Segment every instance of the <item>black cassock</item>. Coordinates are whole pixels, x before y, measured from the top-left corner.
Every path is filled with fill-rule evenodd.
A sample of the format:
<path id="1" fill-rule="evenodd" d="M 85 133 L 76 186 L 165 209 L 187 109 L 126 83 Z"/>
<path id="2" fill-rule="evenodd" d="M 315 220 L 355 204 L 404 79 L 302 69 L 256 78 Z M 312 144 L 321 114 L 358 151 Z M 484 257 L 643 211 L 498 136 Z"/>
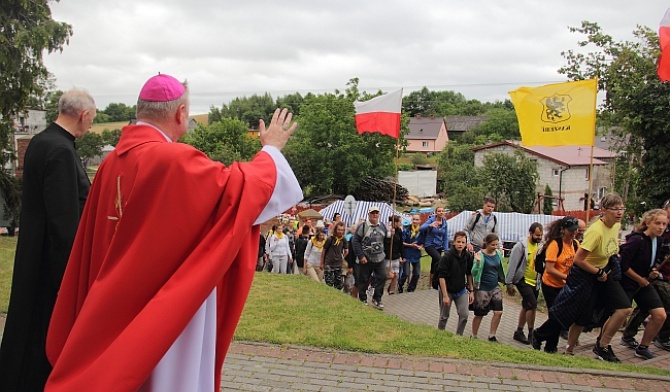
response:
<path id="1" fill-rule="evenodd" d="M 74 137 L 57 124 L 53 123 L 32 139 L 26 151 L 24 163 L 22 206 L 19 235 L 14 267 L 10 302 L 0 350 L 0 390 L 7 392 L 20 391 L 42 391 L 51 369 L 45 354 L 45 343 L 48 325 L 74 239 L 79 221 L 90 187 L 90 183 L 80 159 L 75 151 Z"/>

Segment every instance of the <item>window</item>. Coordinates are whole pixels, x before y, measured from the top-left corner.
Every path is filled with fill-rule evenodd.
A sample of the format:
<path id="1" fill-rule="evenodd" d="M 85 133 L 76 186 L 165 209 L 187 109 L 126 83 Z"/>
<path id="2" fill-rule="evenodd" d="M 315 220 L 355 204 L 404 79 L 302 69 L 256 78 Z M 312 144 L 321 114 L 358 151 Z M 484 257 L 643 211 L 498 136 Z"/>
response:
<path id="1" fill-rule="evenodd" d="M 560 174 L 560 170 L 558 169 L 552 169 L 552 172 L 553 176 L 559 176 Z"/>
<path id="2" fill-rule="evenodd" d="M 425 141 L 423 142 L 422 143 L 422 147 L 426 147 L 425 148 L 429 147 L 429 142 Z"/>
<path id="3" fill-rule="evenodd" d="M 585 171 L 586 174 L 585 179 L 588 180 L 590 179 L 590 168 L 586 168 Z"/>

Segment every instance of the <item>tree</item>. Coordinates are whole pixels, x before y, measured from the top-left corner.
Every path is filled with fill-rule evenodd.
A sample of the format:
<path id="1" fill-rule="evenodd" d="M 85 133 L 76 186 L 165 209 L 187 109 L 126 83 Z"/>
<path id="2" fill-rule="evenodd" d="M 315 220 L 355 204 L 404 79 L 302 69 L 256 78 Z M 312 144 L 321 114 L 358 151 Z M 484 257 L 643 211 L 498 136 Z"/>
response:
<path id="1" fill-rule="evenodd" d="M 670 111 L 670 102 L 668 98 L 669 86 L 658 79 L 656 72 L 656 63 L 660 51 L 657 34 L 647 27 L 639 26 L 633 31 L 635 41 L 617 41 L 611 36 L 604 33 L 597 23 L 583 21 L 580 27 L 570 27 L 569 31 L 585 35 L 584 40 L 577 42 L 580 47 L 595 47 L 585 54 L 571 50 L 562 53 L 568 64 L 558 70 L 572 80 L 579 80 L 597 77 L 599 89 L 606 92 L 604 103 L 600 106 L 599 122 L 620 139 L 618 148 L 621 155 L 617 160 L 615 188 L 638 214 L 642 209 L 660 205 L 667 196 L 667 190 L 670 183 L 670 171 L 667 166 L 668 156 L 664 148 L 670 135 L 667 115 Z"/>
<path id="2" fill-rule="evenodd" d="M 353 78 L 348 82 L 348 87 L 344 93 L 337 91 L 320 95 L 307 95 L 301 109 L 298 128 L 284 150 L 285 154 L 302 186 L 307 194 L 322 194 L 327 193 L 346 194 L 354 191 L 364 177 L 383 178 L 394 174 L 394 163 L 396 139 L 378 134 L 366 133 L 358 136 L 355 125 L 353 103 L 356 99 L 367 100 L 373 96 L 369 94 L 361 94 L 358 90 L 358 79 Z M 407 133 L 408 117 L 402 119 L 402 135 Z"/>
<path id="3" fill-rule="evenodd" d="M 553 212 L 553 199 L 544 197 L 543 202 L 543 210 L 542 208 L 543 213 L 547 215 L 551 215 Z M 546 184 L 544 194 L 546 196 L 553 196 L 553 194 L 551 188 L 548 184 Z"/>
<path id="4" fill-rule="evenodd" d="M 103 145 L 110 145 L 115 147 L 118 143 L 119 140 L 121 136 L 121 130 L 117 129 L 111 130 L 105 128 L 101 134 L 102 138 Z"/>
<path id="5" fill-rule="evenodd" d="M 57 22 L 52 19 L 48 0 L 3 0 L 0 4 L 0 62 L 0 122 L 0 185 L 5 201 L 18 199 L 16 193 L 21 187 L 14 186 L 15 180 L 10 178 L 11 174 L 8 169 L 8 163 L 15 159 L 12 144 L 12 122 L 15 115 L 24 110 L 31 104 L 42 102 L 43 93 L 49 84 L 49 73 L 43 63 L 43 54 L 62 50 L 72 32 L 71 26 L 65 23 Z M 6 206 L 10 211 L 13 206 Z"/>
<path id="6" fill-rule="evenodd" d="M 473 145 L 463 144 L 459 142 L 450 142 L 438 156 L 438 191 L 444 194 L 447 200 L 449 208 L 454 211 L 471 210 L 475 210 L 481 206 L 481 201 L 486 195 L 486 190 L 481 180 L 480 168 L 474 166 L 474 153 L 470 149 Z"/>
<path id="7" fill-rule="evenodd" d="M 210 124 L 218 121 L 222 121 L 225 118 L 232 118 L 240 120 L 244 122 L 248 128 L 256 129 L 258 125 L 259 119 L 263 119 L 267 125 L 277 105 L 269 93 L 262 95 L 255 94 L 250 97 L 235 98 L 227 105 L 223 105 L 221 109 L 211 107 L 208 118 Z M 288 98 L 290 102 L 297 105 L 299 100 L 296 96 L 292 96 Z"/>
<path id="8" fill-rule="evenodd" d="M 88 132 L 76 142 L 76 150 L 78 154 L 82 159 L 85 167 L 87 167 L 91 159 L 102 155 L 102 151 L 105 144 L 101 135 L 94 132 Z"/>
<path id="9" fill-rule="evenodd" d="M 183 142 L 191 145 L 207 154 L 212 159 L 228 165 L 235 161 L 249 161 L 261 149 L 260 140 L 249 136 L 248 128 L 246 123 L 240 120 L 231 118 L 224 118 L 221 120 L 213 123 L 207 126 L 200 125 L 194 130 L 183 137 Z"/>
<path id="10" fill-rule="evenodd" d="M 526 213 L 531 213 L 535 200 L 536 186 L 539 177 L 536 161 L 526 156 L 520 151 L 515 151 L 514 156 L 502 153 L 492 153 L 485 156 L 483 160 L 483 166 L 481 170 L 481 180 L 490 195 L 497 200 L 496 208 L 501 211 L 512 211 Z"/>
<path id="11" fill-rule="evenodd" d="M 58 105 L 60 98 L 64 92 L 61 90 L 57 90 L 55 91 L 51 91 L 47 92 L 45 99 L 46 121 L 50 123 L 56 120 L 58 116 Z"/>
<path id="12" fill-rule="evenodd" d="M 107 118 L 101 118 L 100 122 L 108 122 L 129 121 L 135 118 L 136 106 L 130 107 L 123 103 L 111 103 L 100 113 L 107 116 Z M 108 121 L 101 121 L 104 119 Z"/>

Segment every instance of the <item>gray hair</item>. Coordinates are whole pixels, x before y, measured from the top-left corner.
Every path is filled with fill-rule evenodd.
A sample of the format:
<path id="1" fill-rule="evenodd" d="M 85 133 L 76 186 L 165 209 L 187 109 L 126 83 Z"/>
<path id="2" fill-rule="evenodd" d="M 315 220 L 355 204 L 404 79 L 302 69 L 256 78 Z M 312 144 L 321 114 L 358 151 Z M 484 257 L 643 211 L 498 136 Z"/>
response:
<path id="1" fill-rule="evenodd" d="M 145 119 L 156 120 L 163 120 L 173 114 L 182 104 L 186 105 L 188 98 L 188 84 L 186 80 L 182 83 L 185 88 L 185 92 L 178 98 L 172 101 L 160 102 L 146 101 L 138 98 L 136 112 L 136 118 L 139 120 Z"/>
<path id="2" fill-rule="evenodd" d="M 96 110 L 95 102 L 91 95 L 84 90 L 74 89 L 63 93 L 59 100 L 58 109 L 59 114 L 76 117 L 83 111 L 88 110 Z"/>
<path id="3" fill-rule="evenodd" d="M 618 205 L 622 205 L 624 204 L 623 200 L 618 194 L 614 193 L 611 193 L 607 194 L 601 199 L 600 204 L 600 209 L 602 210 L 612 208 L 617 206 Z"/>

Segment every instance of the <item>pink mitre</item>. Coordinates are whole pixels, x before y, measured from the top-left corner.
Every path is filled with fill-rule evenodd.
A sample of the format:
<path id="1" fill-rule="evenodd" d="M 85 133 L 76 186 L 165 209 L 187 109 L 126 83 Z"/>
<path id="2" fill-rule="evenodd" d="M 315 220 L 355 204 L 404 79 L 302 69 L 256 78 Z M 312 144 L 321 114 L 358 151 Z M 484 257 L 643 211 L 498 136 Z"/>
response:
<path id="1" fill-rule="evenodd" d="M 143 85 L 138 97 L 142 100 L 152 102 L 166 102 L 175 100 L 181 97 L 185 91 L 185 88 L 183 84 L 173 77 L 165 74 L 159 74 L 152 77 Z"/>

